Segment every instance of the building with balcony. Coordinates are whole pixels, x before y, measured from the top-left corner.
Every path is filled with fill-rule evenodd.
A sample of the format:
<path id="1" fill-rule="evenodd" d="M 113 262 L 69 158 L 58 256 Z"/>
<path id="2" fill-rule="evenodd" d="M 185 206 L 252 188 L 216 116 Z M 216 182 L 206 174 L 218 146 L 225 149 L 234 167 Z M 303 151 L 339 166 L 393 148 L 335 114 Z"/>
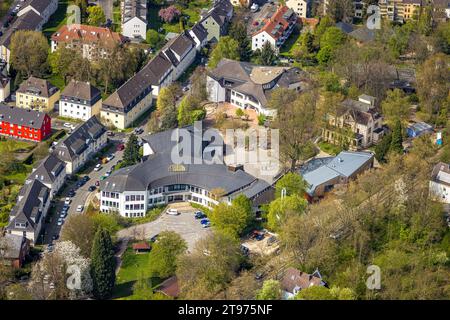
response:
<path id="1" fill-rule="evenodd" d="M 322 140 L 335 144 L 346 146 L 352 150 L 357 150 L 366 148 L 375 143 L 383 136 L 384 132 L 382 125 L 382 116 L 376 111 L 375 102 L 375 98 L 367 95 L 361 95 L 357 101 L 350 99 L 346 99 L 337 106 L 334 111 L 327 114 L 327 124 L 322 130 Z"/>
<path id="2" fill-rule="evenodd" d="M 423 0 L 380 0 L 378 4 L 380 8 L 380 13 L 381 17 L 394 22 L 404 23 L 408 20 L 415 18 L 419 15 L 422 5 Z"/>
<path id="3" fill-rule="evenodd" d="M 272 16 L 264 19 L 259 23 L 257 29 L 252 34 L 252 50 L 254 51 L 262 48 L 266 42 L 270 43 L 277 54 L 279 50 L 292 33 L 297 23 L 298 19 L 297 14 L 291 9 L 286 6 L 280 6 Z"/>
<path id="4" fill-rule="evenodd" d="M 55 104 L 60 98 L 60 90 L 56 87 L 52 85 L 49 81 L 32 76 L 26 80 L 22 82 L 19 88 L 16 92 L 16 106 L 22 108 L 27 108 L 44 112 L 50 112 L 54 110 Z"/>
<path id="5" fill-rule="evenodd" d="M 247 62 L 243 62 L 226 59 L 222 59 L 219 63 L 216 68 L 208 72 L 207 77 L 207 88 L 209 100 L 213 102 L 227 102 L 241 109 L 253 109 L 259 114 L 263 114 L 267 116 L 274 116 L 276 111 L 267 107 L 271 92 L 277 88 L 281 87 L 291 89 L 299 92 L 307 89 L 309 85 L 309 76 L 298 68 L 292 67 L 272 67 L 255 65 Z"/>

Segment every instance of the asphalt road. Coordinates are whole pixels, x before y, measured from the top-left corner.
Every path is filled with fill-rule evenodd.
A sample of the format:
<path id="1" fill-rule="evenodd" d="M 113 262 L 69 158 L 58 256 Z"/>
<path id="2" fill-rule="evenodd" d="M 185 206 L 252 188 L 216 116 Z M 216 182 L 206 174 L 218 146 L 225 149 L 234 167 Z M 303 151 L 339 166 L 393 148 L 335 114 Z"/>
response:
<path id="1" fill-rule="evenodd" d="M 0 18 L 0 30 L 4 32 L 3 25 L 9 15 L 16 6 L 16 5 L 20 4 L 24 4 L 24 2 L 20 0 L 15 0 L 11 5 L 8 11 L 4 16 Z"/>
<path id="2" fill-rule="evenodd" d="M 69 181 L 59 197 L 55 199 L 55 206 L 56 208 L 55 213 L 52 217 L 50 223 L 45 225 L 44 245 L 50 243 L 54 235 L 58 235 L 64 225 L 60 226 L 57 225 L 57 221 L 62 208 L 64 204 L 64 201 L 68 193 L 71 189 L 75 190 L 75 196 L 71 198 L 71 202 L 66 219 L 67 219 L 69 215 L 77 214 L 76 209 L 78 205 L 87 206 L 87 200 L 91 200 L 93 195 L 98 192 L 98 188 L 92 192 L 88 191 L 88 188 L 92 185 L 94 185 L 97 180 L 100 181 L 100 177 L 103 175 L 114 165 L 123 158 L 123 151 L 116 151 L 116 146 L 126 140 L 126 136 L 123 134 L 117 134 L 113 137 L 110 137 L 110 143 L 115 146 L 110 150 L 115 156 L 113 160 L 103 165 L 100 171 L 94 171 L 94 166 L 99 162 L 95 162 L 87 171 L 86 175 L 90 177 L 89 181 L 80 188 L 76 188 L 77 181 Z"/>

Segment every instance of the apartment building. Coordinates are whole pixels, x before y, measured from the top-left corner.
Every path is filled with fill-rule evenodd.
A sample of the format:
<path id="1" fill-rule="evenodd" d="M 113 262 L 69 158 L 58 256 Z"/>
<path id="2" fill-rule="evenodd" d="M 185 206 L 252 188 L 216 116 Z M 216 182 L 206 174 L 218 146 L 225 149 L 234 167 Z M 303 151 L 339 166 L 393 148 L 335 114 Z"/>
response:
<path id="1" fill-rule="evenodd" d="M 76 24 L 63 26 L 51 36 L 51 51 L 54 52 L 60 46 L 73 49 L 79 52 L 83 58 L 90 60 L 105 58 L 109 57 L 111 52 L 116 46 L 124 44 L 126 40 L 126 38 L 119 34 L 114 32 L 107 28 Z"/>
<path id="2" fill-rule="evenodd" d="M 233 6 L 229 0 L 219 0 L 214 3 L 213 7 L 206 12 L 201 14 L 201 18 L 199 23 L 206 29 L 208 34 L 207 39 L 208 42 L 218 42 L 221 37 L 226 35 L 228 30 L 229 25 L 234 11 Z"/>
<path id="3" fill-rule="evenodd" d="M 395 22 L 403 23 L 408 20 L 412 19 L 419 14 L 421 9 L 423 0 L 380 0 L 378 4 L 380 8 L 380 13 L 382 18 Z"/>
<path id="4" fill-rule="evenodd" d="M 296 13 L 298 17 L 305 18 L 306 18 L 310 17 L 312 2 L 314 1 L 310 0 L 287 0 L 285 4 L 288 8 L 292 9 Z"/>
<path id="5" fill-rule="evenodd" d="M 52 15 L 55 13 L 58 7 L 58 0 L 28 0 L 22 7 L 22 8 L 17 14 L 18 18 L 23 15 L 30 11 L 32 11 L 41 17 L 43 21 L 43 24 L 47 23 Z"/>
<path id="6" fill-rule="evenodd" d="M 88 82 L 72 80 L 64 89 L 61 94 L 59 106 L 59 116 L 68 117 L 86 121 L 95 115 L 100 115 L 102 100 L 100 90 L 93 86 Z"/>
<path id="7" fill-rule="evenodd" d="M 55 104 L 60 98 L 60 90 L 56 87 L 52 85 L 49 81 L 32 76 L 26 80 L 22 82 L 19 88 L 16 92 L 16 106 L 22 108 L 28 108 L 44 112 L 50 112 L 54 110 Z"/>

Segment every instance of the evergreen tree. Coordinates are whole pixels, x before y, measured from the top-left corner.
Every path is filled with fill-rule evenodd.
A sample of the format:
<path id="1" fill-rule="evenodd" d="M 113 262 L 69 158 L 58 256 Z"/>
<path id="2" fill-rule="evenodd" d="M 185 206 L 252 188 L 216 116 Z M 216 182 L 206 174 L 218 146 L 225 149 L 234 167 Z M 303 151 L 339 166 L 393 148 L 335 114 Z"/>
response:
<path id="1" fill-rule="evenodd" d="M 401 121 L 397 120 L 394 127 L 392 135 L 392 139 L 391 143 L 390 150 L 396 153 L 402 153 L 403 151 L 403 144 L 402 146 L 403 141 L 402 132 L 402 128 Z"/>
<path id="2" fill-rule="evenodd" d="M 138 163 L 140 160 L 140 154 L 139 149 L 140 149 L 136 135 L 132 134 L 131 134 L 128 140 L 124 151 L 123 162 L 123 166 L 129 166 Z"/>
<path id="3" fill-rule="evenodd" d="M 91 255 L 91 276 L 93 280 L 93 288 L 94 296 L 98 299 L 105 299 L 110 297 L 115 283 L 115 260 L 113 246 L 109 232 L 103 229 L 99 229 L 96 234 L 94 240 Z"/>
<path id="4" fill-rule="evenodd" d="M 230 37 L 237 41 L 239 45 L 238 47 L 238 51 L 240 56 L 240 60 L 243 61 L 249 61 L 251 56 L 252 51 L 251 50 L 251 43 L 249 38 L 247 34 L 246 25 L 242 22 L 238 22 L 234 24 L 233 24 L 231 28 L 230 29 Z"/>
<path id="5" fill-rule="evenodd" d="M 375 150 L 375 158 L 380 162 L 386 162 L 386 157 L 390 149 L 392 138 L 392 134 L 388 134 L 376 145 Z"/>
<path id="6" fill-rule="evenodd" d="M 258 49 L 259 55 L 257 59 L 259 64 L 269 66 L 273 65 L 277 57 L 275 52 L 272 46 L 269 42 L 265 42 L 261 50 L 259 51 Z"/>

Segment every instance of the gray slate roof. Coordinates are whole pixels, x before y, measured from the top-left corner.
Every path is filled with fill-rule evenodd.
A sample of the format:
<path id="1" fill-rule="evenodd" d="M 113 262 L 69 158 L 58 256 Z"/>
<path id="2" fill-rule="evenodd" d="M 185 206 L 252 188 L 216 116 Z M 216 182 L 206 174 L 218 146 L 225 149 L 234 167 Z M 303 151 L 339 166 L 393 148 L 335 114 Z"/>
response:
<path id="1" fill-rule="evenodd" d="M 268 183 L 259 180 L 242 170 L 232 171 L 224 164 L 183 164 L 184 171 L 175 172 L 170 168 L 174 164 L 171 158 L 171 153 L 176 144 L 171 139 L 174 129 L 146 136 L 143 140 L 150 145 L 155 154 L 150 155 L 145 161 L 139 164 L 121 169 L 115 172 L 109 177 L 100 183 L 100 190 L 105 191 L 119 192 L 128 191 L 142 191 L 167 185 L 176 184 L 185 184 L 192 185 L 209 190 L 220 188 L 225 191 L 225 195 L 229 195 L 247 188 L 252 189 L 247 191 L 248 196 L 252 196 L 269 187 Z M 193 134 L 192 127 L 186 128 Z"/>
<path id="2" fill-rule="evenodd" d="M 45 113 L 30 109 L 26 108 L 13 107 L 8 105 L 0 104 L 0 121 L 7 121 L 19 125 L 37 129 L 41 129 L 46 115 Z"/>
<path id="3" fill-rule="evenodd" d="M 94 103 L 101 99 L 101 94 L 100 90 L 93 86 L 88 82 L 72 80 L 64 89 L 61 95 L 65 97 L 68 97 L 83 100 L 89 101 Z"/>
<path id="4" fill-rule="evenodd" d="M 12 36 L 15 31 L 22 30 L 33 30 L 31 31 L 37 30 L 37 27 L 42 23 L 43 19 L 40 15 L 31 10 L 19 17 L 17 19 L 5 32 L 1 38 L 0 36 L 0 45 L 4 45 L 7 48 L 9 48 L 11 41 Z"/>
<path id="5" fill-rule="evenodd" d="M 24 230 L 31 232 L 35 230 L 36 225 L 42 217 L 42 212 L 39 211 L 39 208 L 45 205 L 49 199 L 50 189 L 43 184 L 38 180 L 33 180 L 33 181 L 24 185 L 19 194 L 17 204 L 13 208 L 10 214 L 13 218 L 10 222 L 7 228 L 9 230 L 16 230 L 15 225 L 16 222 L 28 224 Z"/>
<path id="6" fill-rule="evenodd" d="M 63 161 L 70 162 L 74 159 L 85 150 L 88 148 L 89 143 L 92 143 L 92 141 L 97 139 L 106 132 L 106 129 L 99 121 L 96 116 L 92 116 L 92 117 L 82 124 L 77 127 L 72 133 L 57 144 L 53 152 L 54 155 Z"/>
<path id="7" fill-rule="evenodd" d="M 48 8 L 52 1 L 53 0 L 28 0 L 22 7 L 22 8 L 26 8 L 29 4 L 32 7 L 41 14 Z"/>
<path id="8" fill-rule="evenodd" d="M 45 184 L 52 184 L 62 172 L 66 164 L 51 153 L 50 155 L 43 159 L 40 163 L 32 172 L 29 176 L 27 180 L 32 180 L 37 179 Z"/>
<path id="9" fill-rule="evenodd" d="M 37 95 L 41 97 L 48 98 L 54 95 L 59 89 L 51 84 L 49 81 L 32 76 L 31 77 L 23 81 L 20 86 L 17 92 L 22 93 L 31 93 Z"/>
<path id="10" fill-rule="evenodd" d="M 124 23 L 125 23 L 132 19 L 132 18 L 136 17 L 143 21 L 143 22 L 147 23 L 147 1 L 145 0 L 124 0 L 123 24 Z"/>

